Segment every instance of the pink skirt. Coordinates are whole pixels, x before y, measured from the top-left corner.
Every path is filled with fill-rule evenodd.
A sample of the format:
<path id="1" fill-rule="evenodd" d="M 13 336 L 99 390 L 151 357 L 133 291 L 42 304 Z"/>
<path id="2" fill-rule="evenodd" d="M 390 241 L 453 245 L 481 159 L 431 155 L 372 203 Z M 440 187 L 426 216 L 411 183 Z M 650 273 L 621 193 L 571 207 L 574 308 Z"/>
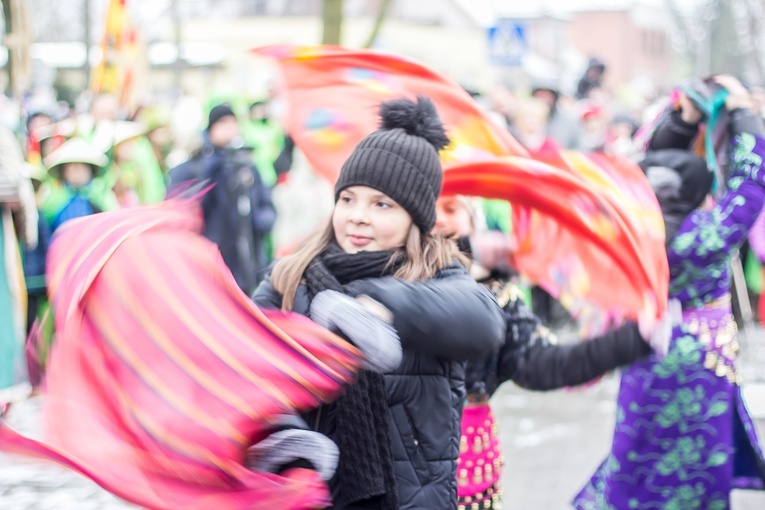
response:
<path id="1" fill-rule="evenodd" d="M 500 479 L 503 462 L 497 435 L 497 427 L 487 397 L 470 395 L 463 412 L 461 427 L 460 454 L 458 461 L 458 509 L 463 510 L 471 510 L 498 509 L 501 496 Z"/>

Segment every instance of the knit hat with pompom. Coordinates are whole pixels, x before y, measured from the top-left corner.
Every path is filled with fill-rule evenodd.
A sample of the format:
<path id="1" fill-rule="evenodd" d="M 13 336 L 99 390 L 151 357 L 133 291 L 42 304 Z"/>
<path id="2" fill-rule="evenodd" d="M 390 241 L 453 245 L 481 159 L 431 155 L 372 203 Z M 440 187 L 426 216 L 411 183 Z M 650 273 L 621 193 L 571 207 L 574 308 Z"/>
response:
<path id="1" fill-rule="evenodd" d="M 358 185 L 371 187 L 384 193 L 401 205 L 410 215 L 422 232 L 429 232 L 435 224 L 436 214 L 434 206 L 442 185 L 442 170 L 438 153 L 450 143 L 441 121 L 431 100 L 423 96 L 417 96 L 417 103 L 407 99 L 399 99 L 385 102 L 380 105 L 381 124 L 379 129 L 365 137 L 355 148 L 344 164 L 335 187 L 335 202 L 343 189 Z"/>

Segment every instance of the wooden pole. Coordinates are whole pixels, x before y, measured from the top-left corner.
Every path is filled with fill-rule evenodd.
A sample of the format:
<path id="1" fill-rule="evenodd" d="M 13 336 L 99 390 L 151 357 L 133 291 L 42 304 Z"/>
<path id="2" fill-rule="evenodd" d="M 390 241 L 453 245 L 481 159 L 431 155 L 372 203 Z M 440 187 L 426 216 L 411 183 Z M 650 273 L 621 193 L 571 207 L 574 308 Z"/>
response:
<path id="1" fill-rule="evenodd" d="M 12 89 L 13 89 L 15 78 L 14 59 L 13 55 L 15 45 L 14 40 L 15 38 L 13 22 L 13 11 L 11 3 L 11 0 L 2 0 L 2 5 L 4 25 L 4 44 L 8 50 L 8 59 L 6 64 L 7 80 L 7 86 Z"/>

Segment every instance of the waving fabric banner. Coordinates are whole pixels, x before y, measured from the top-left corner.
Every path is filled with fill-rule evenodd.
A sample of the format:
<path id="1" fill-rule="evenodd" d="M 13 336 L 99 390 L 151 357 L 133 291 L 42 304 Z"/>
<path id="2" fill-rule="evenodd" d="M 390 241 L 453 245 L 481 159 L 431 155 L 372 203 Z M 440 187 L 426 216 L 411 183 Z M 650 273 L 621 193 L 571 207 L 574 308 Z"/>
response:
<path id="1" fill-rule="evenodd" d="M 363 137 L 377 129 L 379 122 L 377 106 L 383 101 L 403 97 L 413 99 L 418 94 L 426 95 L 434 102 L 453 144 L 441 154 L 445 163 L 489 156 L 528 155 L 527 151 L 505 130 L 498 129 L 486 113 L 479 108 L 469 94 L 454 82 L 416 62 L 396 55 L 368 50 L 355 51 L 333 46 L 302 47 L 281 45 L 253 49 L 254 54 L 277 59 L 284 83 L 284 91 L 287 104 L 286 128 L 317 173 L 334 184 L 343 163 Z"/>
<path id="2" fill-rule="evenodd" d="M 317 173 L 334 182 L 345 159 L 362 138 L 377 128 L 379 103 L 389 99 L 423 94 L 432 99 L 453 143 L 441 154 L 445 175 L 443 192 L 503 199 L 512 202 L 514 233 L 520 249 L 513 259 L 516 268 L 562 301 L 577 316 L 596 309 L 601 312 L 597 320 L 636 318 L 640 312 L 662 313 L 666 309 L 668 273 L 661 213 L 650 186 L 637 165 L 625 159 L 554 150 L 532 157 L 504 128 L 495 123 L 459 85 L 416 62 L 399 56 L 368 50 L 349 50 L 337 47 L 270 46 L 252 50 L 256 55 L 274 58 L 281 72 L 282 88 L 287 108 L 286 127 Z"/>
<path id="3" fill-rule="evenodd" d="M 248 470 L 244 465 L 247 448 L 262 439 L 277 416 L 305 411 L 335 398 L 355 374 L 361 357 L 353 346 L 301 316 L 259 310 L 238 287 L 215 245 L 202 237 L 202 210 L 194 200 L 173 202 L 100 214 L 66 223 L 55 236 L 49 256 L 50 289 L 57 328 L 56 341 L 50 353 L 44 388 L 44 443 L 27 439 L 0 424 L 0 449 L 51 459 L 82 473 L 124 499 L 149 508 L 240 509 L 259 507 L 297 509 L 322 507 L 329 501 L 327 488 L 315 471 L 292 469 L 281 475 Z"/>
<path id="4" fill-rule="evenodd" d="M 615 179 L 610 179 L 607 172 L 617 172 L 619 180 L 624 178 L 622 172 L 644 179 L 638 167 L 625 160 L 619 161 L 597 156 L 588 157 L 578 153 L 566 153 L 567 160 L 577 168 L 561 168 L 525 158 L 502 158 L 492 161 L 451 165 L 444 173 L 443 193 L 481 196 L 507 200 L 513 204 L 513 235 L 518 248 L 513 257 L 513 265 L 522 273 L 556 296 L 576 316 L 584 316 L 591 320 L 590 326 L 595 333 L 614 321 L 625 318 L 635 319 L 642 310 L 657 316 L 666 308 L 668 267 L 663 248 L 663 224 L 652 194 L 641 203 L 632 192 L 620 192 Z M 635 193 L 641 196 L 645 186 L 637 186 Z"/>

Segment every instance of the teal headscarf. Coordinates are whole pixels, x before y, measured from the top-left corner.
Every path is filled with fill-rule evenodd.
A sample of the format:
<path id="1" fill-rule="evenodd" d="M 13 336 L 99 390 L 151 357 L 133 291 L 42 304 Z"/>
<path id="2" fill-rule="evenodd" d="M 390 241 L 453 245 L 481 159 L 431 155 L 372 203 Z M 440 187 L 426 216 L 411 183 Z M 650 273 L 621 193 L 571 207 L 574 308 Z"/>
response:
<path id="1" fill-rule="evenodd" d="M 725 101 L 729 93 L 725 88 L 717 86 L 712 82 L 695 79 L 680 88 L 693 102 L 702 113 L 705 126 L 704 143 L 707 165 L 714 176 L 712 191 L 716 195 L 724 191 L 724 185 L 725 179 L 722 162 L 727 161 L 727 111 L 725 107 Z"/>

